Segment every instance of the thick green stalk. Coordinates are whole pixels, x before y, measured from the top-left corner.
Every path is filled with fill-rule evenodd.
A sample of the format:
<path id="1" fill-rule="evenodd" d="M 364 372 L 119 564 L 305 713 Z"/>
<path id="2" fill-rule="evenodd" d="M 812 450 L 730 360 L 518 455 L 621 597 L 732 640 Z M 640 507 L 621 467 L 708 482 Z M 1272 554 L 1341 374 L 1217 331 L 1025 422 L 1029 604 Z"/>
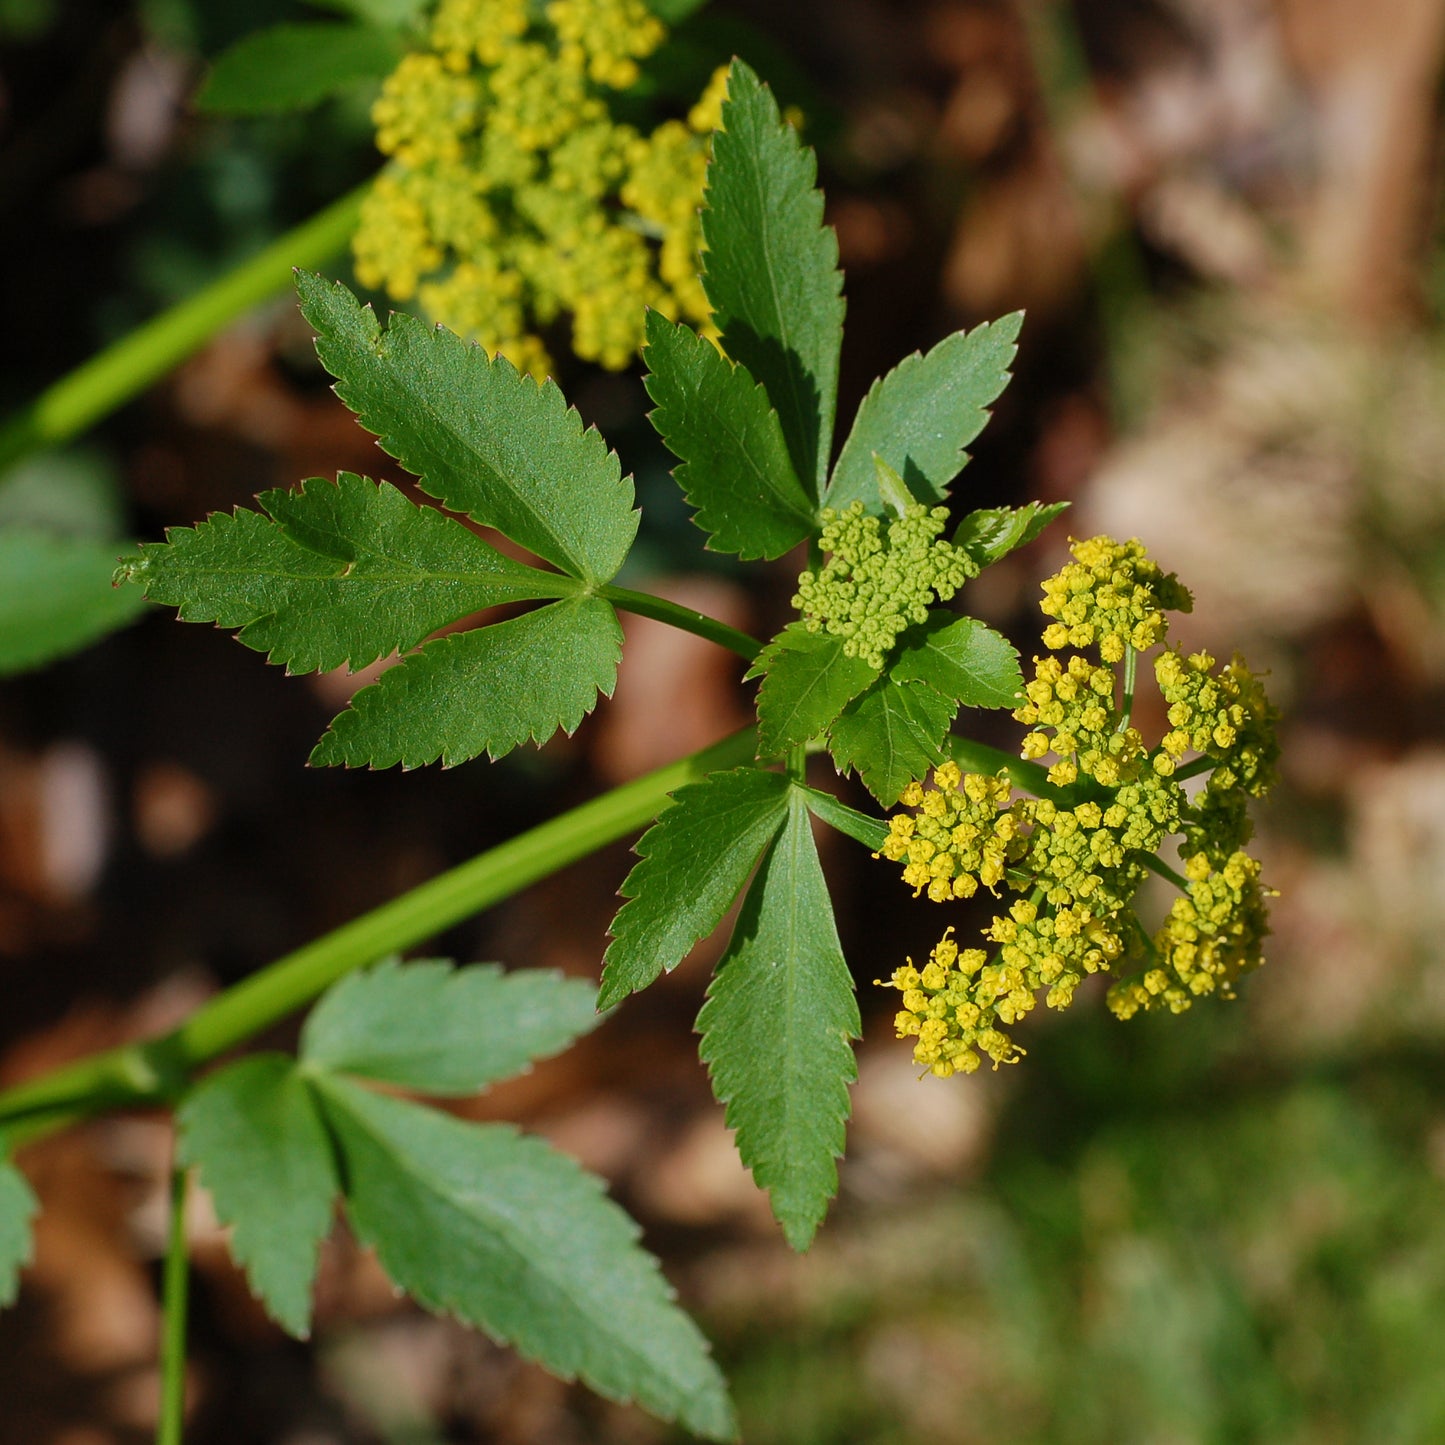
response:
<path id="1" fill-rule="evenodd" d="M 172 1170 L 168 1239 L 164 1265 L 162 1301 L 163 1315 L 160 1363 L 161 1369 L 161 1404 L 156 1436 L 157 1445 L 182 1445 L 185 1403 L 189 1276 L 186 1231 L 187 1171 L 177 1163 Z"/>
<path id="2" fill-rule="evenodd" d="M 343 251 L 356 226 L 361 203 L 370 186 L 369 181 L 284 235 L 211 285 L 135 330 L 58 381 L 0 427 L 0 474 L 35 449 L 67 442 L 154 382 L 254 305 L 284 290 L 295 267 L 318 267 Z"/>
<path id="3" fill-rule="evenodd" d="M 715 642 L 751 662 L 762 649 L 762 644 L 750 636 L 705 614 L 651 594 L 605 585 L 596 594 L 620 609 L 663 622 Z"/>
<path id="4" fill-rule="evenodd" d="M 26 1142 L 73 1118 L 120 1106 L 172 1102 L 198 1068 L 309 1004 L 330 985 L 350 971 L 417 944 L 465 918 L 483 910 L 649 822 L 667 803 L 667 794 L 713 770 L 750 762 L 756 749 L 755 731 L 748 728 L 548 821 L 472 859 L 275 962 L 211 1000 L 169 1035 L 97 1054 L 0 1094 L 0 1122 L 11 1145 Z"/>

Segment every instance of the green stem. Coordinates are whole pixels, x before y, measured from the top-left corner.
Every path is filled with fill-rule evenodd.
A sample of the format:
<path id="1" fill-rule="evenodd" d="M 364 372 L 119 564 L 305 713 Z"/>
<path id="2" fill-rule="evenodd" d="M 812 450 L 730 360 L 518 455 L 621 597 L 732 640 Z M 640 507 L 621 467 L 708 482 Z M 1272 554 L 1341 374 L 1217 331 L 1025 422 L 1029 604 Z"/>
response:
<path id="1" fill-rule="evenodd" d="M 169 1226 L 163 1278 L 163 1315 L 161 1353 L 161 1406 L 156 1435 L 157 1445 L 181 1445 L 183 1435 L 186 1375 L 186 1349 L 189 1277 L 186 1232 L 187 1171 L 177 1163 L 172 1170 Z"/>
<path id="2" fill-rule="evenodd" d="M 604 584 L 596 594 L 621 609 L 668 624 L 716 643 L 732 651 L 747 661 L 752 662 L 762 649 L 762 644 L 747 634 L 702 613 L 654 595 Z"/>
<path id="3" fill-rule="evenodd" d="M 669 803 L 667 794 L 711 771 L 741 765 L 755 757 L 755 731 L 749 727 L 720 742 L 610 791 L 470 860 L 286 956 L 217 996 L 169 1035 L 97 1054 L 0 1094 L 0 1122 L 20 1121 L 4 1131 L 12 1147 L 49 1132 L 74 1118 L 119 1106 L 165 1103 L 175 1099 L 198 1068 L 307 1005 L 335 981 L 356 968 L 415 945 L 650 822 Z"/>
<path id="4" fill-rule="evenodd" d="M 1207 755 L 1203 755 L 1178 768 L 1171 776 L 1176 781 L 1181 781 L 1210 772 L 1218 765 L 1217 760 Z"/>
<path id="5" fill-rule="evenodd" d="M 1141 854 L 1137 855 L 1146 868 L 1175 885 L 1183 892 L 1187 894 L 1190 886 L 1189 882 L 1175 870 L 1154 854 Z"/>
<path id="6" fill-rule="evenodd" d="M 361 203 L 370 188 L 370 181 L 335 202 L 193 296 L 128 334 L 57 382 L 0 427 L 0 474 L 36 448 L 64 443 L 136 395 L 200 347 L 208 339 L 259 302 L 279 293 L 289 283 L 293 268 L 320 266 L 343 250 L 356 226 Z"/>
<path id="7" fill-rule="evenodd" d="M 1133 645 L 1125 644 L 1122 702 L 1119 721 L 1116 727 L 1117 732 L 1124 732 L 1130 724 L 1136 687 L 1137 653 Z"/>

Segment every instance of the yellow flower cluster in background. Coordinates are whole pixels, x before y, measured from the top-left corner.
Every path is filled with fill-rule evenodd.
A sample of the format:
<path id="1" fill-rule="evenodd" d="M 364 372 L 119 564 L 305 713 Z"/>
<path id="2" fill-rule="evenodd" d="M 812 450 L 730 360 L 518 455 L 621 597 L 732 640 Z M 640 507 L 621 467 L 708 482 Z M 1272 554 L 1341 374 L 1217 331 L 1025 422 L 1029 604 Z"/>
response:
<path id="1" fill-rule="evenodd" d="M 950 927 L 922 970 L 907 962 L 889 982 L 904 995 L 896 1026 L 900 1037 L 912 1037 L 916 1061 L 940 1077 L 1017 1060 L 1022 1051 L 1005 1030 L 1043 1001 L 1050 1008 L 1065 1009 L 1086 975 L 1110 974 L 1109 1007 L 1121 1018 L 1162 1007 L 1178 1013 L 1204 994 L 1230 996 L 1235 978 L 1259 965 L 1269 917 L 1258 862 L 1242 850 L 1250 835 L 1246 801 L 1265 794 L 1275 777 L 1277 716 L 1257 679 L 1238 656 L 1222 670 L 1208 654 L 1163 650 L 1154 663 L 1171 730 L 1151 749 L 1128 718 L 1135 654 L 1167 638 L 1166 610 L 1188 610 L 1190 594 L 1148 559 L 1141 544 L 1102 537 L 1072 544 L 1075 561 L 1044 583 L 1045 647 L 1095 646 L 1102 662 L 1080 655 L 1039 657 L 1015 719 L 1029 727 L 1020 752 L 1026 761 L 1054 756 L 1040 797 L 1016 797 L 1009 775 L 966 774 L 950 761 L 935 770 L 932 787 L 911 783 L 878 856 L 903 865 L 903 881 L 939 904 L 973 896 L 980 887 L 1022 895 L 995 915 L 984 936 L 998 951 L 958 950 Z M 1132 908 L 1136 893 L 1152 872 L 1172 877 L 1181 892 L 1152 937 Z M 1182 838 L 1183 877 L 1158 857 L 1161 846 L 1175 834 Z M 1192 751 L 1189 773 L 1210 775 L 1194 798 L 1182 786 L 1181 762 Z"/>
<path id="2" fill-rule="evenodd" d="M 406 56 L 385 83 L 373 111 L 379 150 L 393 158 L 365 201 L 353 244 L 356 279 L 402 303 L 416 299 L 429 316 L 541 377 L 552 365 L 535 328 L 568 314 L 576 354 L 616 370 L 628 365 L 642 344 L 645 307 L 706 327 L 710 315 L 698 276 L 701 204 L 709 138 L 719 121 L 727 70 L 721 67 L 685 120 L 667 120 L 647 134 L 611 118 L 609 96 L 636 83 L 641 62 L 663 42 L 667 30 L 640 0 L 552 0 L 540 8 L 524 0 L 441 0 L 431 21 L 427 47 Z"/>

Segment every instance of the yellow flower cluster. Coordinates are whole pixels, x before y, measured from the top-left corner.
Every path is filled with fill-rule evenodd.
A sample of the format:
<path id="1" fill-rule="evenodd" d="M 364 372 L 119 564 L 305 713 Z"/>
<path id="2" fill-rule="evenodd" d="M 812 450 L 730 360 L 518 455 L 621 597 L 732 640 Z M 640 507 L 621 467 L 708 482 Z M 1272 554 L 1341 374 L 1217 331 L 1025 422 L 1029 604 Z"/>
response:
<path id="1" fill-rule="evenodd" d="M 822 512 L 821 550 L 831 555 L 820 569 L 802 572 L 792 604 L 803 613 L 808 631 L 824 631 L 845 638 L 844 654 L 863 658 L 878 668 L 908 624 L 926 622 L 932 601 L 949 599 L 979 568 L 963 549 L 939 539 L 949 518 L 947 508 L 911 504 L 884 529 L 882 519 L 865 513 L 862 503 L 856 501 L 841 514 L 828 507 Z"/>
<path id="2" fill-rule="evenodd" d="M 640 0 L 440 0 L 424 48 L 405 57 L 385 83 L 373 111 L 379 150 L 393 158 L 364 203 L 353 246 L 357 279 L 403 303 L 415 298 L 430 316 L 541 377 L 552 364 L 535 328 L 569 315 L 573 351 L 616 370 L 629 364 L 641 345 L 646 307 L 708 327 L 710 314 L 698 276 L 701 202 L 709 138 L 719 122 L 727 75 L 722 68 L 685 120 L 667 120 L 649 134 L 611 118 L 609 96 L 636 83 L 641 62 L 665 39 L 666 29 Z"/>
<path id="3" fill-rule="evenodd" d="M 1124 543 L 1102 536 L 1070 543 L 1074 561 L 1044 583 L 1043 613 L 1058 620 L 1044 629 L 1042 640 L 1048 649 L 1097 645 L 1103 662 L 1111 664 L 1122 660 L 1129 645 L 1141 653 L 1162 641 L 1168 630 L 1164 610 L 1190 611 L 1193 598 L 1172 574 L 1166 574 L 1147 557 L 1143 545 L 1136 538 Z"/>
<path id="4" fill-rule="evenodd" d="M 1107 1003 L 1121 1019 L 1160 1006 L 1179 1012 L 1206 993 L 1230 996 L 1233 980 L 1259 963 L 1268 920 L 1258 863 L 1241 849 L 1249 834 L 1246 800 L 1269 789 L 1278 753 L 1274 712 L 1258 680 L 1238 657 L 1219 672 L 1209 654 L 1161 653 L 1154 670 L 1169 711 L 1170 732 L 1151 750 L 1124 713 L 1117 662 L 1132 679 L 1134 650 L 1165 641 L 1168 611 L 1189 605 L 1189 593 L 1149 561 L 1140 545 L 1099 538 L 1073 545 L 1075 561 L 1044 584 L 1045 642 L 1097 646 L 1102 664 L 1080 655 L 1039 657 L 1015 719 L 1028 727 L 1021 754 L 1029 761 L 1054 756 L 1036 797 L 1015 797 L 1009 775 L 965 774 L 951 761 L 935 769 L 932 788 L 911 783 L 878 856 L 903 864 L 904 882 L 937 903 L 972 897 L 980 886 L 1023 894 L 993 918 L 984 936 L 998 948 L 992 961 L 978 949 L 959 954 L 950 927 L 925 970 L 907 962 L 890 981 L 904 996 L 896 1024 L 900 1037 L 913 1037 L 915 1060 L 939 1077 L 1016 1060 L 1022 1053 L 1005 1030 L 1032 1010 L 1041 994 L 1047 1007 L 1065 1009 L 1086 975 L 1113 975 Z M 1134 912 L 1133 900 L 1151 871 L 1175 877 L 1183 892 L 1151 940 Z M 1211 776 L 1198 798 L 1191 801 L 1175 771 L 1191 750 Z M 1169 836 L 1182 835 L 1186 877 L 1178 878 L 1156 855 Z"/>

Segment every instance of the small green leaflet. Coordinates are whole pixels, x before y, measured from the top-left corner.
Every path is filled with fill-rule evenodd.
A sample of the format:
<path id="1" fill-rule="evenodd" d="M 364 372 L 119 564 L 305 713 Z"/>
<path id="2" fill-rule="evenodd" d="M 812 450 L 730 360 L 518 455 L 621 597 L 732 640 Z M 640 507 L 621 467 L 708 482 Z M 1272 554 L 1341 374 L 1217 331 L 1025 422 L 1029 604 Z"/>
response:
<path id="1" fill-rule="evenodd" d="M 241 629 L 238 639 L 294 673 L 365 666 L 394 651 L 407 651 L 434 631 L 471 613 L 500 603 L 565 596 L 576 590 L 574 581 L 509 560 L 460 523 L 434 508 L 416 506 L 392 486 L 342 472 L 334 484 L 314 477 L 296 491 L 271 490 L 257 498 L 271 517 L 247 509 L 215 514 L 194 528 L 171 528 L 166 543 L 145 544 L 117 575 L 141 583 L 149 600 L 177 607 L 181 620 Z"/>
<path id="2" fill-rule="evenodd" d="M 486 753 L 494 759 L 527 741 L 543 742 L 559 729 L 571 735 L 602 694 L 612 696 L 622 645 L 621 629 L 612 605 L 592 596 L 562 600 L 513 619 L 436 639 L 383 675 L 379 682 L 361 690 L 318 743 L 310 757 L 311 764 L 411 768 L 440 760 L 448 767 Z"/>
<path id="3" fill-rule="evenodd" d="M 948 486 L 968 460 L 963 448 L 977 436 L 988 420 L 987 408 L 1007 386 L 1022 318 L 1021 311 L 946 338 L 924 355 L 915 352 L 874 383 L 864 399 L 834 469 L 823 501 L 841 512 L 858 499 L 870 513 L 881 511 L 873 462 L 875 452 L 901 474 L 914 498 L 931 506 L 946 499 Z"/>
<path id="4" fill-rule="evenodd" d="M 612 923 L 613 941 L 606 952 L 598 1007 L 607 1008 L 676 967 L 697 942 L 715 930 L 788 813 L 788 781 L 783 775 L 749 767 L 711 774 L 700 782 L 678 789 L 673 802 L 636 845 L 639 859 L 619 890 L 627 900 Z"/>
<path id="5" fill-rule="evenodd" d="M 337 378 L 336 392 L 386 451 L 420 479 L 421 488 L 451 509 L 491 527 L 576 578 L 594 586 L 611 580 L 623 563 L 639 525 L 630 478 L 622 478 L 619 461 L 594 428 L 587 429 L 552 381 L 538 384 L 500 356 L 495 360 L 442 327 L 431 328 L 405 313 L 392 313 L 387 328 L 342 285 L 299 271 L 296 280 L 303 313 L 318 334 L 317 350 L 324 366 Z"/>
<path id="6" fill-rule="evenodd" d="M 816 160 L 781 117 L 775 98 L 746 64 L 735 58 L 730 69 L 721 130 L 714 135 L 702 216 L 705 273 L 702 279 L 729 357 L 743 364 L 765 388 L 779 416 L 797 474 L 812 500 L 818 495 L 830 459 L 844 309 L 836 236 L 823 222 L 823 196 L 815 187 Z"/>
<path id="7" fill-rule="evenodd" d="M 830 730 L 830 750 L 839 770 L 854 769 L 880 805 L 892 806 L 910 781 L 917 779 L 943 759 L 942 742 L 955 715 L 955 704 L 926 683 L 915 681 L 899 682 L 887 675 L 846 707 Z"/>
<path id="8" fill-rule="evenodd" d="M 972 707 L 1011 708 L 1019 705 L 1023 684 L 1017 652 L 1008 641 L 979 620 L 935 608 L 926 623 L 908 629 L 900 638 L 888 673 L 898 682 L 916 681 L 926 683 L 952 702 Z"/>
<path id="9" fill-rule="evenodd" d="M 313 22 L 276 25 L 244 37 L 218 57 L 194 102 L 198 110 L 213 114 L 246 115 L 274 114 L 308 109 L 362 81 L 379 80 L 393 69 L 405 51 L 396 31 L 364 25 Z"/>
<path id="10" fill-rule="evenodd" d="M 748 676 L 765 674 L 758 696 L 759 756 L 777 756 L 822 734 L 837 717 L 845 705 L 876 680 L 880 671 L 865 659 L 844 656 L 845 639 L 822 631 L 812 633 L 801 623 L 791 624 L 778 634 L 759 655 Z"/>
<path id="11" fill-rule="evenodd" d="M 331 1229 L 334 1200 L 340 1188 L 328 1134 L 309 1087 L 288 1056 L 262 1052 L 210 1075 L 192 1091 L 178 1112 L 179 1158 L 187 1165 L 198 1166 L 202 1183 L 211 1191 L 220 1220 L 233 1226 L 231 1252 L 271 1316 L 289 1332 L 300 1338 L 309 1334 L 312 1292 L 320 1245 Z"/>
<path id="12" fill-rule="evenodd" d="M 527 1071 L 532 1060 L 556 1054 L 599 1023 L 594 985 L 540 969 L 504 973 L 499 965 L 473 965 L 458 970 L 445 961 L 418 961 L 400 965 L 394 960 L 348 976 L 330 990 L 305 1021 L 300 1055 L 306 1064 L 338 1072 L 352 1073 L 434 1095 L 473 1095 L 493 1083 Z"/>
<path id="13" fill-rule="evenodd" d="M 14 1303 L 18 1293 L 20 1271 L 31 1259 L 33 1247 L 32 1221 L 39 1208 L 38 1202 L 25 1177 L 8 1159 L 0 1157 L 0 1307 L 6 1307 Z"/>
<path id="14" fill-rule="evenodd" d="M 637 1245 L 637 1227 L 573 1161 L 504 1125 L 472 1125 L 418 1105 L 379 1095 L 341 1078 L 322 1074 L 316 1087 L 348 1181 L 347 1213 L 358 1239 L 373 1248 L 392 1281 L 433 1310 L 450 1312 L 565 1378 L 578 1377 L 610 1399 L 631 1400 L 712 1440 L 735 1439 L 736 1426 L 725 1385 L 696 1326 L 678 1307 L 654 1260 Z"/>
<path id="15" fill-rule="evenodd" d="M 137 592 L 111 585 L 120 547 L 113 543 L 78 537 L 67 537 L 28 528 L 0 528 L 0 574 L 6 583 L 0 594 L 0 676 L 15 674 L 74 653 L 131 622 L 143 608 L 143 600 Z"/>
<path id="16" fill-rule="evenodd" d="M 814 844 L 806 799 L 796 792 L 790 796 L 787 821 L 755 878 L 698 1020 L 702 1053 L 743 1159 L 759 1186 L 769 1190 L 772 1208 L 790 1245 L 800 1251 L 809 1245 L 837 1188 L 836 1159 L 843 1154 L 849 1085 L 857 1076 L 850 1042 L 862 1032 L 852 981 L 837 936 L 830 899 Z"/>
<path id="17" fill-rule="evenodd" d="M 647 317 L 646 388 L 656 407 L 649 418 L 673 454 L 682 460 L 674 472 L 700 527 L 711 534 L 709 548 L 749 559 L 779 557 L 813 529 L 813 505 L 794 471 L 778 416 L 765 393 L 743 365 L 730 363 L 713 344 L 686 327 L 650 310 Z"/>
<path id="18" fill-rule="evenodd" d="M 885 821 L 850 808 L 831 795 L 808 787 L 795 786 L 795 791 L 801 794 L 813 816 L 866 847 L 872 852 L 878 852 L 889 835 L 889 827 Z"/>
<path id="19" fill-rule="evenodd" d="M 1047 504 L 1031 502 L 1020 508 L 1003 507 L 977 510 L 966 515 L 957 528 L 951 540 L 970 554 L 980 567 L 986 566 L 1033 540 L 1061 513 L 1070 505 L 1067 501 Z"/>

